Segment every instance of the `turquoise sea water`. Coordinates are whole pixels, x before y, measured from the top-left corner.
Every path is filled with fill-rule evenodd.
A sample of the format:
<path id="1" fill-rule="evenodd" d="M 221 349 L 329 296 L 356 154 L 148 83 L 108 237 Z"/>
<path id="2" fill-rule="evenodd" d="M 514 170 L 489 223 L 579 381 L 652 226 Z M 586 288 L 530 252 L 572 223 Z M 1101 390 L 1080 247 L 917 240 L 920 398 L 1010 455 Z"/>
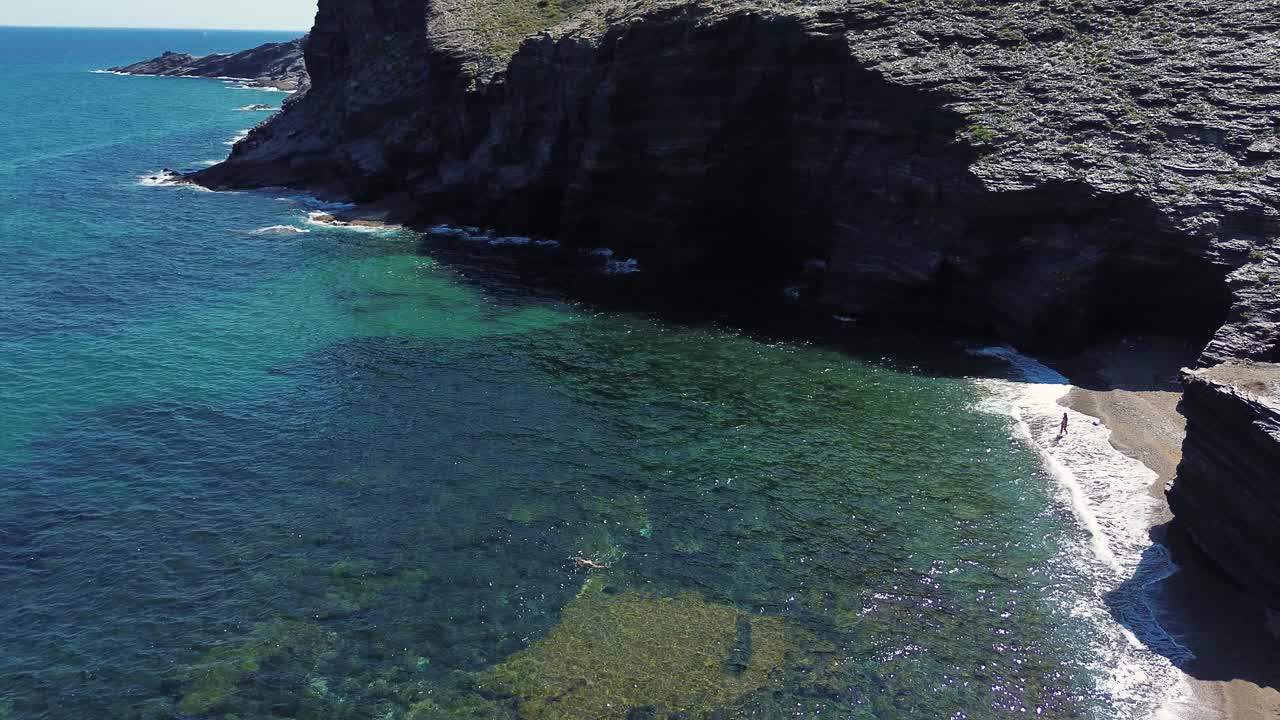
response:
<path id="1" fill-rule="evenodd" d="M 87 72 L 171 50 L 235 50 L 288 36 L 238 33 L 0 29 L 0 504 L 0 718 L 593 718 L 597 717 L 1136 718 L 1150 708 L 1142 687 L 1122 697 L 1107 677 L 1115 631 L 1087 611 L 1101 587 L 1084 556 L 1086 535 L 1006 416 L 977 409 L 990 391 L 962 375 L 916 370 L 926 350 L 896 341 L 850 354 L 800 342 L 765 340 L 725 323 L 686 323 L 585 305 L 518 279 L 530 247 L 513 251 L 406 232 L 356 232 L 306 224 L 316 202 L 281 192 L 216 194 L 139 182 L 164 167 L 188 168 L 226 156 L 227 141 L 262 117 L 236 108 L 284 97 L 204 80 L 118 77 Z M 929 350 L 931 367 L 970 367 L 960 351 Z M 307 233 L 255 233 L 286 225 Z"/>

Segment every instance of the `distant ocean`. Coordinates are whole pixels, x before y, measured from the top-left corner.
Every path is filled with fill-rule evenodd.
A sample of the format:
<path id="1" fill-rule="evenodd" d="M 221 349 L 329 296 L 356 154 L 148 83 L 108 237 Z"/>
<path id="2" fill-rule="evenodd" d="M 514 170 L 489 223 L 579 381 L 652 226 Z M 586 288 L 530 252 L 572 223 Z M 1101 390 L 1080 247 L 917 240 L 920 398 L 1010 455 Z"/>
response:
<path id="1" fill-rule="evenodd" d="M 1147 718 L 1178 695 L 1178 645 L 1150 623 L 1141 588 L 1169 567 L 1145 538 L 1147 471 L 1110 450 L 1105 431 L 1080 418 L 1067 444 L 1052 441 L 1065 379 L 1011 350 L 868 340 L 852 353 L 743 331 L 723 322 L 686 323 L 590 306 L 521 280 L 523 266 L 558 251 L 470 232 L 352 231 L 308 222 L 326 204 L 291 192 L 210 193 L 153 180 L 163 168 L 194 169 L 225 158 L 232 140 L 264 116 L 238 109 L 286 97 L 209 80 L 111 76 L 90 72 L 176 50 L 202 54 L 292 38 L 291 34 L 0 28 L 0 681 L 2 720 L 208 717 L 316 719 L 830 717 L 863 719 Z"/>

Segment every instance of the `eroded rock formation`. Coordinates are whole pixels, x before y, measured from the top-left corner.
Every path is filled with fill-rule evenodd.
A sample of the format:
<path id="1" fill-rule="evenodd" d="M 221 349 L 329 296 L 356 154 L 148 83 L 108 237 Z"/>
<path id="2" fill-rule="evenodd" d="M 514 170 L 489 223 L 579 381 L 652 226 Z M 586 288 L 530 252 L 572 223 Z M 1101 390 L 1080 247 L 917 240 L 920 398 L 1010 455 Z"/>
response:
<path id="1" fill-rule="evenodd" d="M 1167 496 L 1180 524 L 1197 545 L 1236 582 L 1273 608 L 1280 609 L 1280 460 L 1280 365 L 1265 363 L 1227 363 L 1208 369 L 1184 372 L 1183 412 L 1188 417 L 1188 434 L 1177 479 Z"/>
<path id="2" fill-rule="evenodd" d="M 294 91 L 307 86 L 308 78 L 303 52 L 305 37 L 285 43 L 272 43 L 238 53 L 218 54 L 198 57 L 185 53 L 167 52 L 156 58 L 125 66 L 110 68 L 111 72 L 138 75 L 181 76 L 243 79 L 258 87 L 273 87 L 283 90 Z"/>

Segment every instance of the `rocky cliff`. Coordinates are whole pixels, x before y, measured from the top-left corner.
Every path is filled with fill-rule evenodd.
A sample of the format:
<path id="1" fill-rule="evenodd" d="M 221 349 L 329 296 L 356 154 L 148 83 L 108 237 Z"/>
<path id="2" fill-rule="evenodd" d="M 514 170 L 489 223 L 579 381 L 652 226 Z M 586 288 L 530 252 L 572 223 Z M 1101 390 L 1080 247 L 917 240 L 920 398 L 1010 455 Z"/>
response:
<path id="1" fill-rule="evenodd" d="M 529 0 L 323 0 L 305 56 L 314 86 L 235 147 L 230 160 L 193 177 L 212 188 L 290 185 L 325 195 L 394 205 L 412 220 L 457 222 L 554 237 L 569 245 L 613 247 L 671 283 L 733 305 L 778 297 L 783 286 L 804 283 L 801 302 L 846 314 L 993 333 L 1030 350 L 1071 350 L 1098 334 L 1129 331 L 1174 334 L 1204 348 L 1199 364 L 1280 359 L 1280 0 L 1040 0 L 1032 2 L 953 0 Z M 1200 544 L 1246 585 L 1280 603 L 1265 566 L 1275 547 L 1265 473 L 1280 466 L 1259 430 L 1266 406 L 1192 375 L 1186 407 L 1191 429 L 1175 507 Z"/>
<path id="2" fill-rule="evenodd" d="M 207 77 L 243 79 L 259 87 L 272 87 L 293 91 L 306 87 L 308 80 L 304 56 L 305 37 L 285 43 L 272 43 L 238 53 L 220 54 L 197 57 L 186 53 L 166 52 L 161 56 L 130 65 L 110 68 L 110 72 L 138 75 Z"/>
<path id="3" fill-rule="evenodd" d="M 230 159 L 196 178 L 214 187 L 286 184 L 368 201 L 396 194 L 425 219 L 447 219 L 620 249 L 648 270 L 719 287 L 717 297 L 773 294 L 813 264 L 808 299 L 841 311 L 991 329 L 1030 349 L 1068 349 L 1100 331 L 1170 330 L 1207 343 L 1206 365 L 1229 357 L 1276 360 L 1280 303 L 1272 278 L 1280 201 L 1279 0 L 1118 0 L 973 3 L 969 0 L 801 2 L 395 0 L 367 3 L 322 0 L 307 54 L 314 89 L 237 146 Z"/>
<path id="4" fill-rule="evenodd" d="M 1182 408 L 1188 419 L 1188 434 L 1176 482 L 1168 493 L 1171 507 L 1191 539 L 1233 579 L 1272 608 L 1280 609 L 1280 460 L 1280 365 L 1264 363 L 1226 363 L 1213 368 L 1183 373 L 1184 393 Z"/>

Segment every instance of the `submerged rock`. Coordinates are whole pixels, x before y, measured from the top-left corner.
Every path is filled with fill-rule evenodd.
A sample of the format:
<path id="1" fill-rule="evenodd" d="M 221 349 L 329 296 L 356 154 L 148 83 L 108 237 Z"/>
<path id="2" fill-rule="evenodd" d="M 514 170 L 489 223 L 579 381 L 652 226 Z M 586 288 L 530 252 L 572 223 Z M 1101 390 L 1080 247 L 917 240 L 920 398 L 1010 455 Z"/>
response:
<path id="1" fill-rule="evenodd" d="M 765 686 L 771 673 L 782 667 L 789 645 L 788 628 L 781 618 L 752 615 L 687 594 L 674 598 L 654 597 L 635 592 L 606 593 L 603 579 L 591 579 L 563 612 L 561 622 L 544 638 L 477 677 L 475 683 L 483 692 L 514 699 L 521 719 L 636 718 L 687 716 L 700 718 L 732 704 L 738 699 Z"/>
<path id="2" fill-rule="evenodd" d="M 308 623 L 288 621 L 277 621 L 256 626 L 250 635 L 239 642 L 216 646 L 183 671 L 189 678 L 177 707 L 178 712 L 185 716 L 206 715 L 235 709 L 241 684 L 250 674 L 260 671 L 270 659 L 285 656 L 295 659 L 301 658 L 312 664 L 335 651 L 337 639 L 336 633 Z"/>

